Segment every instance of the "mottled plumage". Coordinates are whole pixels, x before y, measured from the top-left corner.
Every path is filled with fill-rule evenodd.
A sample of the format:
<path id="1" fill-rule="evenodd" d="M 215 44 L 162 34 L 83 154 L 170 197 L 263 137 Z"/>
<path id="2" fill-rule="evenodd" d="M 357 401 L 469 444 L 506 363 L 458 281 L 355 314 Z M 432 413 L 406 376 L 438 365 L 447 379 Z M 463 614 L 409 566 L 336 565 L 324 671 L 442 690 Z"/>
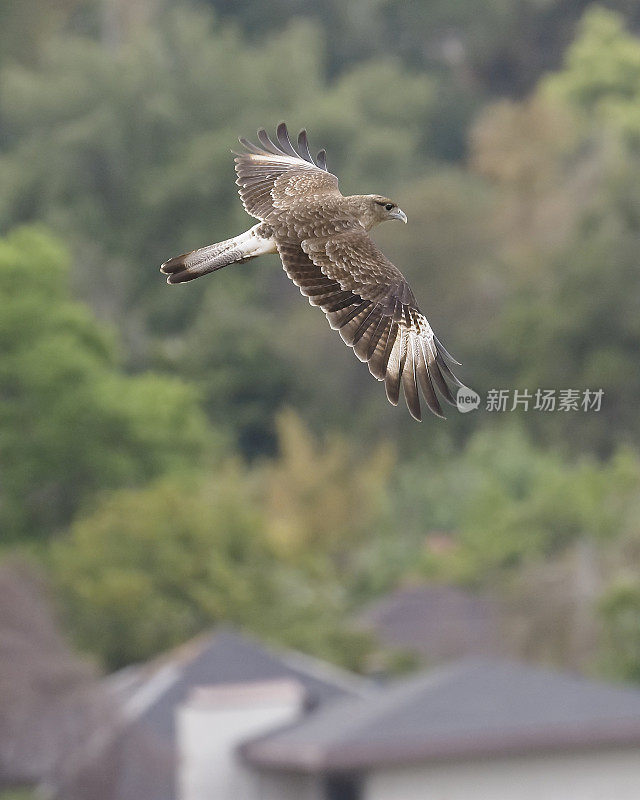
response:
<path id="1" fill-rule="evenodd" d="M 397 405 L 401 386 L 411 415 L 421 420 L 420 391 L 432 413 L 442 416 L 438 393 L 448 402 L 454 403 L 449 384 L 463 386 L 451 371 L 451 364 L 457 364 L 436 338 L 402 273 L 388 260 L 367 233 L 371 228 L 387 219 L 407 219 L 394 202 L 377 195 L 342 196 L 338 188 L 338 179 L 327 170 L 324 150 L 313 159 L 305 130 L 300 133 L 295 149 L 284 122 L 277 127 L 277 141 L 273 141 L 263 129 L 258 132 L 259 146 L 240 138 L 246 152 L 235 157 L 239 193 L 246 212 L 261 221 L 244 234 L 166 261 L 161 268 L 170 284 L 184 282 L 233 263 L 245 261 L 265 253 L 277 252 L 288 275 L 312 304 L 323 309 L 331 326 L 366 364 L 374 377 L 384 382 L 388 400 Z"/>

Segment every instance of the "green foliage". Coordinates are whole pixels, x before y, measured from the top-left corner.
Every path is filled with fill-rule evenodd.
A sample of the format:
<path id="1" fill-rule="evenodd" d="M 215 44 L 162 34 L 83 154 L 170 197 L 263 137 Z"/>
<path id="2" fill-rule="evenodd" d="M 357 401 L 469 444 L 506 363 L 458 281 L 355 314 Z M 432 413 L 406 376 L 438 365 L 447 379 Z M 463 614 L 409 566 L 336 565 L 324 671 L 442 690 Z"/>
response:
<path id="1" fill-rule="evenodd" d="M 244 274 L 237 278 L 230 269 L 223 287 L 217 283 L 206 291 L 192 325 L 180 336 L 175 336 L 164 346 L 161 362 L 165 370 L 182 375 L 197 385 L 204 400 L 203 407 L 215 426 L 229 431 L 235 436 L 240 452 L 247 454 L 274 454 L 276 446 L 275 414 L 287 400 L 301 407 L 310 396 L 309 382 L 302 370 L 292 369 L 287 348 L 291 329 L 281 330 L 276 311 L 259 296 L 265 280 L 262 271 L 277 268 L 274 258 L 271 263 L 241 266 L 244 271 L 250 270 L 257 286 L 249 287 Z"/>
<path id="2" fill-rule="evenodd" d="M 631 525 L 637 510 L 635 499 L 640 491 L 640 462 L 629 452 L 623 451 L 605 465 L 587 458 L 572 464 L 553 452 L 534 447 L 518 425 L 500 430 L 487 430 L 474 435 L 465 452 L 458 455 L 447 453 L 427 463 L 419 461 L 400 469 L 396 495 L 399 515 L 403 507 L 413 509 L 413 541 L 426 541 L 421 569 L 429 575 L 489 585 L 501 574 L 519 567 L 531 559 L 552 558 L 563 553 L 570 544 L 584 537 L 603 543 L 609 542 Z M 453 546 L 442 555 L 429 548 L 429 533 L 449 533 Z"/>
<path id="3" fill-rule="evenodd" d="M 50 567 L 77 640 L 112 667 L 147 657 L 219 621 L 231 621 L 265 637 L 358 667 L 368 646 L 343 624 L 358 604 L 409 577 L 460 581 L 505 592 L 519 608 L 575 572 L 581 542 L 594 547 L 602 584 L 602 670 L 638 679 L 638 589 L 624 565 L 637 563 L 640 428 L 634 400 L 640 394 L 637 245 L 640 228 L 640 68 L 639 11 L 620 1 L 587 11 L 561 66 L 560 57 L 586 2 L 551 0 L 413 3 L 322 0 L 293 11 L 290 2 L 273 0 L 266 20 L 263 2 L 212 0 L 216 17 L 190 3 L 0 2 L 0 227 L 43 222 L 69 245 L 71 257 L 41 228 L 19 229 L 0 242 L 0 443 L 3 465 L 0 517 L 5 541 L 34 541 L 66 526 L 70 531 L 50 548 Z M 402 268 L 439 336 L 465 363 L 460 376 L 474 388 L 604 388 L 604 405 L 599 413 L 457 414 L 418 425 L 386 404 L 380 387 L 283 275 L 274 257 L 169 290 L 156 269 L 170 255 L 232 235 L 250 224 L 235 193 L 230 149 L 236 136 L 285 119 L 324 148 L 345 192 L 377 191 L 392 195 L 409 214 L 410 226 L 387 226 L 374 234 L 387 254 Z M 556 640 L 572 629 L 571 598 L 559 591 L 545 613 L 564 614 Z M 199 408 L 231 451 L 213 471 L 212 433 Z M 118 328 L 117 338 L 77 297 Z M 567 652 L 546 642 L 535 654 Z M 528 99 L 516 100 L 552 68 Z M 512 97 L 487 107 L 488 96 Z M 463 158 L 469 132 L 471 159 Z"/>
<path id="4" fill-rule="evenodd" d="M 352 0 L 348 5 L 338 0 L 317 0 L 311 5 L 293 5 L 287 0 L 271 0 L 269 16 L 263 13 L 261 0 L 200 0 L 228 19 L 239 22 L 253 39 L 264 35 L 264 31 L 279 30 L 296 14 L 314 18 L 328 32 L 328 58 L 332 73 L 341 72 L 352 63 L 390 54 L 402 57 L 408 64 L 445 76 L 449 81 L 448 91 L 460 102 L 464 102 L 466 83 L 472 78 L 474 93 L 481 98 L 499 95 L 517 96 L 529 91 L 546 72 L 557 66 L 559 57 L 573 37 L 576 25 L 591 0 L 484 0 L 432 0 L 420 2 L 404 2 L 400 0 Z M 625 0 L 606 0 L 606 5 L 621 12 L 637 29 L 640 16 L 636 5 Z"/>
<path id="5" fill-rule="evenodd" d="M 237 466 L 225 465 L 206 483 L 185 475 L 165 479 L 143 490 L 122 490 L 104 497 L 89 514 L 74 523 L 68 536 L 54 543 L 51 553 L 52 567 L 67 607 L 69 623 L 82 646 L 97 653 L 112 667 L 144 659 L 191 636 L 216 621 L 246 622 L 249 615 L 259 628 L 258 615 L 273 605 L 272 579 L 267 565 L 274 566 L 260 533 L 261 519 L 247 492 Z"/>
<path id="6" fill-rule="evenodd" d="M 156 267 L 170 255 L 230 236 L 249 224 L 235 191 L 231 149 L 238 135 L 286 119 L 293 127 L 307 125 L 313 142 L 330 150 L 330 166 L 340 174 L 346 191 L 362 189 L 376 176 L 375 190 L 391 192 L 396 183 L 415 174 L 428 149 L 428 130 L 433 111 L 433 81 L 388 59 L 357 66 L 329 84 L 323 70 L 323 36 L 316 26 L 299 20 L 250 49 L 234 27 L 216 24 L 205 14 L 183 7 L 161 14 L 156 22 L 114 51 L 84 36 L 50 41 L 38 67 L 8 66 L 0 72 L 0 116 L 4 135 L 0 153 L 0 226 L 37 219 L 45 222 L 71 243 L 75 258 L 74 283 L 78 291 L 121 328 L 129 363 L 138 368 L 155 364 L 198 381 L 212 420 L 225 422 L 247 455 L 274 451 L 274 418 L 279 409 L 321 391 L 318 364 L 307 366 L 308 387 L 301 388 L 291 369 L 292 348 L 287 335 L 297 294 L 274 264 L 250 265 L 195 286 L 168 289 Z M 242 318 L 234 323 L 228 310 L 242 308 Z"/>
<path id="7" fill-rule="evenodd" d="M 334 87 L 326 88 L 322 74 L 320 33 L 308 24 L 299 23 L 251 50 L 232 28 L 212 27 L 209 19 L 186 8 L 168 14 L 141 39 L 122 46 L 116 59 L 96 41 L 69 38 L 62 47 L 52 42 L 41 69 L 6 68 L 2 75 L 2 114 L 9 144 L 0 163 L 3 188 L 0 219 L 5 226 L 35 216 L 82 243 L 99 242 L 99 258 L 116 260 L 111 270 L 128 291 L 148 286 L 148 273 L 131 265 L 154 264 L 170 251 L 229 234 L 243 216 L 231 178 L 233 174 L 229 150 L 240 131 L 247 133 L 260 124 L 269 126 L 286 117 L 294 127 L 302 119 L 313 133 L 313 139 L 333 148 L 334 168 L 353 163 L 350 176 L 361 178 L 372 168 L 352 159 L 356 152 L 390 160 L 389 176 L 412 169 L 412 158 L 423 143 L 419 135 L 430 112 L 430 81 L 424 76 L 411 76 L 395 63 L 374 64 L 346 75 Z M 394 105 L 381 116 L 381 96 L 394 95 Z M 287 52 L 287 69 L 282 69 L 282 52 Z"/>
<path id="8" fill-rule="evenodd" d="M 503 316 L 499 336 L 505 343 L 504 351 L 513 365 L 518 364 L 516 382 L 521 385 L 604 389 L 603 411 L 574 417 L 555 415 L 550 419 L 535 419 L 536 430 L 547 441 L 567 440 L 581 449 L 587 447 L 599 453 L 609 453 L 616 444 L 640 441 L 638 418 L 630 399 L 640 393 L 640 378 L 635 367 L 640 339 L 640 324 L 636 311 L 640 280 L 637 265 L 638 220 L 633 209 L 637 198 L 637 183 L 628 175 L 609 184 L 606 197 L 600 197 L 591 213 L 585 213 L 583 222 L 567 247 L 550 259 L 549 267 L 556 275 L 545 289 L 533 293 L 524 287 L 514 295 L 512 304 Z M 564 315 L 556 313 L 559 308 L 564 308 Z"/>
<path id="9" fill-rule="evenodd" d="M 600 609 L 605 626 L 605 636 L 606 646 L 603 662 L 604 669 L 613 676 L 623 680 L 640 682 L 640 585 L 636 579 L 622 578 L 615 581 L 605 594 L 600 603 Z"/>
<path id="10" fill-rule="evenodd" d="M 90 256 L 80 276 L 80 285 L 89 295 L 119 287 L 117 300 L 128 310 L 140 290 L 149 286 L 149 270 L 172 251 L 229 235 L 239 217 L 229 149 L 239 131 L 256 126 L 246 118 L 246 108 L 264 124 L 270 124 L 273 106 L 282 114 L 290 113 L 294 104 L 303 102 L 303 90 L 294 75 L 306 74 L 312 87 L 319 68 L 314 32 L 305 25 L 288 31 L 289 70 L 276 82 L 282 97 L 269 96 L 270 108 L 264 108 L 264 86 L 275 80 L 283 40 L 275 40 L 249 54 L 242 51 L 244 43 L 232 29 L 218 29 L 212 37 L 210 20 L 183 9 L 167 15 L 162 24 L 121 48 L 116 59 L 103 45 L 84 38 L 68 38 L 63 43 L 51 42 L 40 69 L 9 67 L 3 72 L 1 112 L 9 145 L 0 163 L 0 174 L 3 186 L 0 219 L 5 226 L 33 217 L 47 222 Z M 154 286 L 164 288 L 159 275 Z"/>
<path id="11" fill-rule="evenodd" d="M 260 469 L 264 484 L 263 499 L 267 522 L 267 535 L 279 557 L 305 571 L 309 580 L 331 586 L 348 597 L 360 585 L 366 554 L 373 541 L 382 539 L 389 531 L 386 516 L 388 509 L 387 485 L 395 459 L 388 446 L 381 445 L 375 452 L 365 453 L 356 451 L 349 441 L 335 435 L 323 443 L 317 442 L 296 416 L 289 412 L 279 418 L 279 456 Z"/>
<path id="12" fill-rule="evenodd" d="M 640 143 L 640 41 L 626 29 L 623 17 L 596 5 L 585 14 L 580 24 L 577 38 L 567 52 L 564 69 L 543 84 L 543 88 L 548 94 L 572 105 L 585 112 L 588 118 L 595 119 L 602 125 L 622 131 L 636 145 Z"/>
<path id="13" fill-rule="evenodd" d="M 0 791 L 0 800 L 36 800 L 37 796 L 37 792 L 34 790 L 26 788 L 20 788 L 18 789 L 9 789 Z"/>
<path id="14" fill-rule="evenodd" d="M 164 479 L 141 490 L 123 490 L 106 495 L 72 525 L 68 535 L 53 542 L 49 561 L 70 628 L 79 644 L 113 667 L 147 658 L 219 622 L 227 622 L 253 631 L 265 637 L 358 668 L 369 647 L 367 637 L 348 630 L 345 613 L 352 607 L 357 570 L 349 568 L 368 544 L 363 536 L 379 526 L 379 500 L 354 530 L 345 516 L 343 499 L 351 500 L 356 514 L 380 491 L 388 459 L 380 454 L 361 475 L 349 467 L 352 461 L 342 442 L 337 442 L 319 454 L 299 422 L 290 417 L 281 423 L 282 457 L 271 465 L 249 469 L 236 462 L 226 462 L 206 477 L 185 475 Z M 292 452 L 293 437 L 307 448 Z M 300 458 L 311 471 L 300 471 Z"/>
<path id="15" fill-rule="evenodd" d="M 0 447 L 5 465 L 12 465 L 3 474 L 1 517 L 5 538 L 43 536 L 68 523 L 82 502 L 99 488 L 136 483 L 198 461 L 211 438 L 191 387 L 174 378 L 163 378 L 148 374 L 128 378 L 119 370 L 112 333 L 95 320 L 87 308 L 69 298 L 68 258 L 60 244 L 43 230 L 23 228 L 0 241 L 0 295 L 3 312 L 0 324 Z"/>
<path id="16" fill-rule="evenodd" d="M 530 388 L 545 387 L 605 390 L 600 413 L 578 414 L 527 415 L 526 423 L 537 438 L 549 444 L 561 442 L 570 449 L 607 455 L 624 442 L 640 443 L 640 428 L 631 398 L 640 392 L 635 360 L 640 343 L 640 330 L 636 308 L 640 287 L 637 265 L 639 156 L 631 135 L 637 108 L 635 69 L 640 62 L 640 41 L 625 31 L 618 16 L 596 8 L 586 15 L 577 40 L 568 52 L 566 67 L 545 81 L 533 99 L 525 104 L 504 104 L 484 114 L 474 133 L 475 167 L 493 181 L 499 190 L 498 209 L 502 209 L 504 276 L 502 305 L 479 348 L 478 359 L 493 358 L 483 364 L 482 383 Z"/>
<path id="17" fill-rule="evenodd" d="M 22 0 L 18 2 L 11 0 L 0 0 L 0 62 L 13 60 L 31 64 L 37 62 L 41 49 L 52 35 L 60 31 L 69 21 L 74 12 L 81 6 L 87 6 L 86 0 L 57 0 L 53 3 L 48 0 Z"/>

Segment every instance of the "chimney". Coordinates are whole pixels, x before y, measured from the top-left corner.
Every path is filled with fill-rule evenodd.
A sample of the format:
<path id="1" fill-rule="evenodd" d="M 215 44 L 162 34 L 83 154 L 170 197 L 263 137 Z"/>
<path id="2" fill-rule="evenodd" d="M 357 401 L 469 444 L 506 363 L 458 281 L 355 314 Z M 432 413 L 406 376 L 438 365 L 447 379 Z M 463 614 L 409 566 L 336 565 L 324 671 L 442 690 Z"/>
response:
<path id="1" fill-rule="evenodd" d="M 242 762 L 236 754 L 237 747 L 246 741 L 297 719 L 302 714 L 304 699 L 304 688 L 294 680 L 273 681 L 200 687 L 194 690 L 177 712 L 178 754 L 179 758 L 177 796 L 181 800 L 247 800 L 258 796 L 256 778 Z"/>

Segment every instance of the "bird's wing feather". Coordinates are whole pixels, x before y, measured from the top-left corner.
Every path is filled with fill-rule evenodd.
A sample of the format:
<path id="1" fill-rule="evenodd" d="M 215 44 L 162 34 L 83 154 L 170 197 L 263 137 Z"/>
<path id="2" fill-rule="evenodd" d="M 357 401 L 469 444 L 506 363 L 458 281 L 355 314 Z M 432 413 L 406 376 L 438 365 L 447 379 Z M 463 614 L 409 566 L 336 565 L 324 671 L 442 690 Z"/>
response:
<path id="1" fill-rule="evenodd" d="M 272 141 L 263 129 L 257 132 L 261 147 L 243 139 L 239 140 L 248 152 L 239 154 L 235 159 L 239 193 L 246 212 L 265 222 L 274 211 L 287 207 L 292 201 L 329 194 L 339 194 L 337 177 L 327 171 L 323 150 L 319 153 L 315 162 L 311 155 L 305 130 L 300 132 L 297 151 L 292 143 L 285 124 L 281 123 L 277 129 L 277 142 Z"/>
<path id="2" fill-rule="evenodd" d="M 388 398 L 394 405 L 398 403 L 401 385 L 410 413 L 417 419 L 421 419 L 418 386 L 432 413 L 442 416 L 442 409 L 434 387 L 450 403 L 455 403 L 448 382 L 462 387 L 446 361 L 453 361 L 434 335 L 427 320 L 417 307 L 414 295 L 400 271 L 386 258 L 363 230 L 332 236 L 305 240 L 300 245 L 296 242 L 279 242 L 278 249 L 286 272 L 312 304 L 322 307 L 332 328 L 337 329 L 346 344 L 353 348 L 358 358 L 367 363 L 370 371 L 379 380 L 384 380 Z"/>

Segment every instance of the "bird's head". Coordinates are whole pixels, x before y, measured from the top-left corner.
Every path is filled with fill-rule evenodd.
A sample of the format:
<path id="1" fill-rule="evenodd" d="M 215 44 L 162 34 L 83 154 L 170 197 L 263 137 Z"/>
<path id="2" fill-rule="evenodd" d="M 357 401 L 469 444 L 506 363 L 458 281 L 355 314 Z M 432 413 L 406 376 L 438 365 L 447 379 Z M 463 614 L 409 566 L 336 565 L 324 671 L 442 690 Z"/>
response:
<path id="1" fill-rule="evenodd" d="M 407 216 L 398 206 L 395 202 L 383 196 L 377 195 L 372 195 L 368 197 L 369 202 L 368 215 L 371 221 L 370 227 L 388 220 L 400 220 L 407 223 Z"/>

